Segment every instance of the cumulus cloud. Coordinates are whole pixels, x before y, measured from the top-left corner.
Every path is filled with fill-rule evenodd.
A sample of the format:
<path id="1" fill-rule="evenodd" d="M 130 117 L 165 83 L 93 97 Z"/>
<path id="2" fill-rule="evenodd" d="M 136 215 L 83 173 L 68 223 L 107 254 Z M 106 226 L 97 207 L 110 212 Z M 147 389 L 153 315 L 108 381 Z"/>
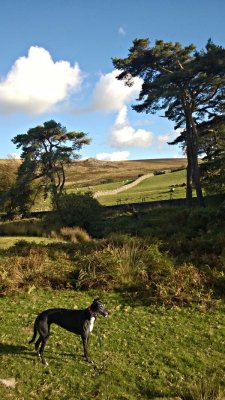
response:
<path id="1" fill-rule="evenodd" d="M 5 113 L 23 112 L 30 114 L 40 114 L 50 110 L 53 106 L 67 98 L 69 94 L 79 88 L 82 80 L 82 75 L 78 64 L 71 66 L 69 62 L 65 61 L 60 61 L 54 62 L 49 52 L 43 48 L 39 47 L 30 47 L 27 57 L 19 57 L 5 78 L 0 80 L 0 112 Z"/>
<path id="2" fill-rule="evenodd" d="M 117 147 L 138 147 L 142 148 L 147 147 L 151 145 L 153 141 L 153 133 L 149 131 L 143 129 L 139 129 L 135 130 L 130 124 L 127 117 L 127 108 L 125 105 L 120 111 L 114 124 L 111 131 L 110 142 L 112 146 Z"/>
<path id="3" fill-rule="evenodd" d="M 121 152 L 104 153 L 100 153 L 96 155 L 96 159 L 104 161 L 120 161 L 127 160 L 130 154 L 130 152 L 128 151 L 119 151 Z"/>
<path id="4" fill-rule="evenodd" d="M 119 111 L 124 105 L 126 103 L 136 98 L 140 91 L 142 86 L 142 79 L 137 77 L 133 79 L 134 83 L 131 87 L 126 86 L 123 81 L 119 81 L 119 80 L 115 78 L 119 75 L 119 71 L 115 70 L 110 73 L 101 76 L 95 87 L 93 94 L 91 103 L 90 107 L 90 111 L 104 111 L 108 112 L 113 111 Z"/>

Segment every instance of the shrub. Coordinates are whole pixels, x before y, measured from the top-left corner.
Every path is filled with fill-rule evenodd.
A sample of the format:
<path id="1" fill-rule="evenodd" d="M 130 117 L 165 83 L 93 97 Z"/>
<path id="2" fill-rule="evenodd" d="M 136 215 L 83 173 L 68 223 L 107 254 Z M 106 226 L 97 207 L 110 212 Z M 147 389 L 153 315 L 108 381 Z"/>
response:
<path id="1" fill-rule="evenodd" d="M 116 261 L 111 255 L 107 248 L 101 250 L 97 250 L 89 254 L 77 254 L 77 269 L 79 269 L 78 276 L 76 282 L 76 288 L 81 289 L 99 288 L 110 289 L 116 287 L 116 283 L 114 275 L 114 270 Z"/>
<path id="2" fill-rule="evenodd" d="M 76 266 L 79 271 L 77 282 L 77 287 L 85 289 L 95 288 L 112 289 L 135 289 L 143 296 L 153 300 L 153 299 L 165 304 L 170 304 L 174 303 L 185 304 L 197 301 L 205 301 L 210 299 L 210 290 L 207 288 L 205 274 L 191 265 L 183 265 L 176 267 L 172 258 L 166 253 L 161 252 L 157 244 L 148 244 L 142 241 L 135 239 L 131 240 L 126 243 L 121 243 L 122 239 L 120 234 L 119 239 L 120 244 L 111 243 L 102 249 L 98 249 L 89 255 L 77 254 Z"/>
<path id="3" fill-rule="evenodd" d="M 157 298 L 164 303 L 171 304 L 171 303 L 188 304 L 193 302 L 206 301 L 210 300 L 211 293 L 206 289 L 205 284 L 206 280 L 204 274 L 199 271 L 198 269 L 191 265 L 183 265 L 173 270 L 171 274 L 167 276 L 167 278 L 158 283 L 157 288 Z"/>
<path id="4" fill-rule="evenodd" d="M 94 200 L 92 193 L 79 194 L 75 194 L 71 193 L 62 195 L 59 200 L 60 212 L 64 225 L 71 227 L 78 226 L 86 230 L 90 235 L 99 237 L 102 233 L 103 221 L 103 216 L 102 212 L 103 208 L 95 198 Z"/>
<path id="5" fill-rule="evenodd" d="M 8 251 L 8 257 L 2 257 L 0 265 L 0 295 L 4 295 L 10 293 L 20 291 L 29 290 L 34 287 L 68 288 L 72 286 L 71 279 L 74 273 L 73 265 L 66 252 L 59 247 L 59 249 L 55 246 L 54 257 L 49 255 L 50 251 L 48 246 L 38 245 L 34 243 L 28 243 L 25 241 L 20 241 Z"/>

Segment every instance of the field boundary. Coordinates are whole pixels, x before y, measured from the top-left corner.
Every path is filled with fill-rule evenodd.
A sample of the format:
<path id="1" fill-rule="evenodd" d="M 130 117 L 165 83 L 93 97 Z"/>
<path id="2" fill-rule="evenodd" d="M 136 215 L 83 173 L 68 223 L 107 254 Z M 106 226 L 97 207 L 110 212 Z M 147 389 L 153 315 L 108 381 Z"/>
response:
<path id="1" fill-rule="evenodd" d="M 154 176 L 154 173 L 149 173 L 139 177 L 134 181 L 121 187 L 115 189 L 102 191 L 98 191 L 93 194 L 93 197 L 96 198 L 103 196 L 118 194 L 119 193 L 127 190 L 137 185 L 144 180 L 150 177 Z M 172 171 L 168 171 L 166 172 L 170 172 Z"/>

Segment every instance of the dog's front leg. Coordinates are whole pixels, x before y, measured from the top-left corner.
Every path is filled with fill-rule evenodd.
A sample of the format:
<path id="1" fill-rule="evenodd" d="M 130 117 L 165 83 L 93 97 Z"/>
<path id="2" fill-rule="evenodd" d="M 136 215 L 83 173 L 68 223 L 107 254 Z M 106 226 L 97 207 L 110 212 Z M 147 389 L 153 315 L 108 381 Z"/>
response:
<path id="1" fill-rule="evenodd" d="M 92 362 L 89 356 L 88 351 L 88 344 L 89 336 L 90 335 L 84 334 L 81 336 L 82 338 L 84 353 L 84 356 L 87 362 L 91 362 L 92 364 Z"/>

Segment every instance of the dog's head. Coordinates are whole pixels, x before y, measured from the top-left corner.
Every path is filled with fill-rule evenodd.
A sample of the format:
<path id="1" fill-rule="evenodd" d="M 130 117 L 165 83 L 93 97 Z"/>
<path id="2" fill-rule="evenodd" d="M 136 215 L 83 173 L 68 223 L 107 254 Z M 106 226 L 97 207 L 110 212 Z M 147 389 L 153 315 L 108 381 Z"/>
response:
<path id="1" fill-rule="evenodd" d="M 93 302 L 90 307 L 92 312 L 96 314 L 99 314 L 105 317 L 107 317 L 109 314 L 108 310 L 106 308 L 99 298 L 95 298 Z"/>

